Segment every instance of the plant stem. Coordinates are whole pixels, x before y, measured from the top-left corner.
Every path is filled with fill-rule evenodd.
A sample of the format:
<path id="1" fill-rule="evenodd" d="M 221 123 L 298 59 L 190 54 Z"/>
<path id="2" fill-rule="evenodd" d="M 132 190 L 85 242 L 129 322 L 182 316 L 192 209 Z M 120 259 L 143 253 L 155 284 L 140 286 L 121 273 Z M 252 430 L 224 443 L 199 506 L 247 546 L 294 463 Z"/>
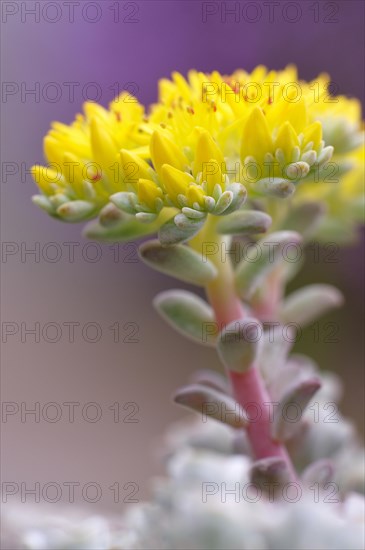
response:
<path id="1" fill-rule="evenodd" d="M 286 448 L 279 442 L 273 440 L 271 436 L 272 408 L 272 402 L 256 365 L 252 365 L 249 369 L 242 373 L 230 372 L 228 373 L 232 386 L 235 399 L 245 410 L 251 421 L 246 430 L 254 458 L 259 459 L 274 457 L 281 459 L 286 463 L 291 479 L 295 481 L 297 477 Z M 235 286 L 234 271 L 229 255 L 230 237 L 222 236 L 217 233 L 215 229 L 216 218 L 209 217 L 204 229 L 194 240 L 190 241 L 190 245 L 201 253 L 209 250 L 209 260 L 213 262 L 217 269 L 218 274 L 216 278 L 206 286 L 207 296 L 215 312 L 220 331 L 228 324 L 244 317 L 245 312 Z"/>
<path id="2" fill-rule="evenodd" d="M 263 381 L 258 369 L 252 366 L 247 372 L 241 373 L 230 372 L 229 374 L 233 389 L 234 396 L 237 402 L 245 409 L 250 421 L 246 430 L 253 454 L 256 459 L 260 459 L 272 457 L 281 459 L 286 465 L 291 479 L 296 480 L 297 476 L 285 446 L 271 438 L 272 406 L 272 402 Z"/>

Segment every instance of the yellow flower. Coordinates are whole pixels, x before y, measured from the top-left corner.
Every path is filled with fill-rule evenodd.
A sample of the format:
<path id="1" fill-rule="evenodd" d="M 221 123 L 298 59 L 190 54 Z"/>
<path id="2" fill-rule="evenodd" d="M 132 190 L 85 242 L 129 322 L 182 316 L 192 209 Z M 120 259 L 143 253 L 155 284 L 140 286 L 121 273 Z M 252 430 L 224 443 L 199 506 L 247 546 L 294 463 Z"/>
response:
<path id="1" fill-rule="evenodd" d="M 316 124 L 316 139 L 312 141 L 306 138 L 313 129 L 312 125 L 317 119 L 316 113 L 317 105 L 313 100 L 312 84 L 298 82 L 295 68 L 291 66 L 282 71 L 268 71 L 260 65 L 250 74 L 238 70 L 230 76 L 221 75 L 217 72 L 207 74 L 190 71 L 187 81 L 177 73 L 173 73 L 172 82 L 165 79 L 160 83 L 160 102 L 153 109 L 150 119 L 152 123 L 162 123 L 174 136 L 174 141 L 191 155 L 193 130 L 197 125 L 206 129 L 221 148 L 223 154 L 237 169 L 236 180 L 251 187 L 252 192 L 260 192 L 260 186 L 253 185 L 261 180 L 274 179 L 298 182 L 330 159 L 333 149 L 331 142 L 326 145 L 322 138 L 321 123 Z"/>
<path id="2" fill-rule="evenodd" d="M 154 188 L 155 200 L 148 203 L 142 200 L 140 191 L 136 188 L 131 192 L 119 192 L 111 196 L 112 203 L 129 213 L 134 213 L 139 220 L 152 221 L 158 215 L 163 207 L 174 207 L 181 212 L 179 219 L 187 222 L 205 218 L 208 213 L 219 215 L 226 214 L 238 208 L 243 202 L 246 196 L 246 191 L 242 184 L 234 181 L 230 181 L 224 156 L 219 146 L 207 130 L 198 126 L 193 127 L 191 134 L 187 136 L 188 147 L 179 147 L 173 128 L 155 126 L 150 141 L 150 157 L 152 165 L 148 178 L 150 191 Z"/>
<path id="3" fill-rule="evenodd" d="M 145 134 L 140 127 L 144 116 L 144 109 L 136 100 L 132 102 L 129 95 L 123 93 L 110 104 L 108 110 L 92 102 L 84 103 L 84 114 L 79 114 L 70 126 L 55 122 L 44 140 L 44 154 L 48 163 L 46 167 L 37 165 L 32 168 L 33 176 L 42 194 L 34 197 L 34 201 L 51 214 L 67 221 L 78 221 L 96 214 L 109 201 L 110 195 L 122 189 L 126 189 L 126 174 L 119 157 L 120 149 L 136 151 L 140 156 L 133 158 L 132 162 L 144 155 L 148 150 L 149 136 Z"/>
<path id="4" fill-rule="evenodd" d="M 322 183 L 332 155 L 342 177 L 349 168 L 348 154 L 354 151 L 355 157 L 361 143 L 362 131 L 359 101 L 329 94 L 329 76 L 322 75 L 310 82 L 299 81 L 295 66 L 289 66 L 281 71 L 269 71 L 262 65 L 250 73 L 240 70 L 228 75 L 190 71 L 186 79 L 178 72 L 160 81 L 158 101 L 146 113 L 139 103 L 122 94 L 105 109 L 94 103 L 85 103 L 83 115 L 78 115 L 70 126 L 55 122 L 44 141 L 44 151 L 49 166 L 32 168 L 41 193 L 33 199 L 51 214 L 72 221 L 94 216 L 110 201 L 120 209 L 142 221 L 150 222 L 158 218 L 162 210 L 175 212 L 180 224 L 187 224 L 204 219 L 208 214 L 225 215 L 241 207 L 245 199 L 247 187 L 251 199 L 260 200 L 264 209 L 267 195 L 285 197 L 293 193 L 301 181 L 295 200 L 333 200 L 333 186 L 329 192 Z M 340 198 L 352 205 L 353 191 L 344 191 Z M 352 188 L 345 180 L 343 189 Z"/>

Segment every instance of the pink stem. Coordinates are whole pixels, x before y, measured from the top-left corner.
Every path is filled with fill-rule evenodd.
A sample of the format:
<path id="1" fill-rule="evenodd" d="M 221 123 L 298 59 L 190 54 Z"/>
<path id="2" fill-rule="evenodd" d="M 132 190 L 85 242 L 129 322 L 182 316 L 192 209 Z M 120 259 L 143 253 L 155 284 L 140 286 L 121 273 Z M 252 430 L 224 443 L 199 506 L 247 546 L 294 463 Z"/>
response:
<path id="1" fill-rule="evenodd" d="M 286 464 L 289 472 L 293 481 L 297 477 L 286 448 L 280 442 L 272 440 L 271 435 L 272 409 L 271 400 L 258 369 L 252 366 L 249 370 L 243 373 L 229 372 L 230 379 L 232 384 L 235 399 L 245 410 L 250 421 L 246 430 L 251 446 L 254 455 L 256 459 L 275 457 L 282 459 Z"/>
<path id="2" fill-rule="evenodd" d="M 251 421 L 247 429 L 247 433 L 255 460 L 271 457 L 281 458 L 286 464 L 293 482 L 297 477 L 286 448 L 279 442 L 272 439 L 271 434 L 272 410 L 270 397 L 266 389 L 259 371 L 254 364 L 249 370 L 243 373 L 229 372 L 229 376 L 232 384 L 235 399 L 246 411 Z M 228 324 L 244 317 L 244 311 L 242 303 L 238 296 L 235 288 L 232 268 L 226 264 L 223 271 L 206 287 L 207 295 L 215 313 L 220 331 Z"/>

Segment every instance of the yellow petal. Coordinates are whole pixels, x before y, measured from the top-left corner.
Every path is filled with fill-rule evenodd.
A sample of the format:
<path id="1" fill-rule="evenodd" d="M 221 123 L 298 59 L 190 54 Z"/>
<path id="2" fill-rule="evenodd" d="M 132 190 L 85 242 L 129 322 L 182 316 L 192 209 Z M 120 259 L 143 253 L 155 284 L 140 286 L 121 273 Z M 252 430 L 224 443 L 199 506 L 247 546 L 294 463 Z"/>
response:
<path id="1" fill-rule="evenodd" d="M 48 134 L 44 139 L 43 145 L 44 151 L 44 155 L 49 163 L 54 163 L 58 165 L 60 170 L 61 170 L 63 158 L 64 151 L 60 144 L 58 140 Z"/>
<path id="2" fill-rule="evenodd" d="M 122 149 L 120 153 L 122 176 L 123 182 L 125 185 L 137 183 L 138 179 L 149 179 L 150 177 L 151 168 L 148 163 L 136 154 L 128 150 Z"/>
<path id="3" fill-rule="evenodd" d="M 287 119 L 291 124 L 296 132 L 298 133 L 302 132 L 305 127 L 308 123 L 308 117 L 307 108 L 305 100 L 302 97 L 299 101 L 295 102 L 287 102 L 287 108 L 285 114 Z"/>
<path id="4" fill-rule="evenodd" d="M 288 82 L 296 82 L 298 79 L 297 71 L 297 67 L 293 64 L 290 64 L 286 66 L 283 72 L 283 76 L 285 75 L 287 83 Z"/>
<path id="5" fill-rule="evenodd" d="M 313 141 L 313 150 L 317 150 L 319 146 L 322 139 L 322 126 L 320 122 L 317 121 L 306 127 L 303 133 L 304 135 L 303 146 L 312 141 Z"/>
<path id="6" fill-rule="evenodd" d="M 172 201 L 177 201 L 177 196 L 181 194 L 185 195 L 188 188 L 194 180 L 190 175 L 179 170 L 166 164 L 162 168 L 162 180 L 165 187 L 167 193 Z"/>
<path id="7" fill-rule="evenodd" d="M 197 141 L 195 161 L 194 164 L 194 173 L 195 177 L 199 172 L 204 172 L 206 163 L 207 163 L 213 159 L 217 163 L 221 166 L 224 162 L 224 158 L 222 153 L 219 147 L 212 137 L 209 132 L 201 128 L 195 128 L 199 132 L 199 136 Z"/>
<path id="8" fill-rule="evenodd" d="M 109 109 L 115 114 L 117 119 L 119 119 L 121 123 L 136 121 L 138 121 L 143 117 L 144 113 L 144 107 L 140 104 L 136 98 L 133 93 L 134 92 L 133 87 L 131 82 L 131 88 L 130 92 L 122 91 L 109 105 Z M 137 92 L 137 88 L 135 91 Z"/>
<path id="9" fill-rule="evenodd" d="M 267 68 L 263 65 L 258 65 L 253 71 L 250 76 L 251 83 L 252 82 L 253 82 L 257 83 L 263 81 L 267 73 Z"/>
<path id="10" fill-rule="evenodd" d="M 93 156 L 93 160 L 97 163 L 98 167 L 106 174 L 110 183 L 114 183 L 116 190 L 118 189 L 116 178 L 117 170 L 116 171 L 117 151 L 114 142 L 111 138 L 106 130 L 93 118 L 90 128 L 91 134 L 91 144 Z"/>
<path id="11" fill-rule="evenodd" d="M 215 185 L 218 184 L 222 186 L 224 182 L 224 179 L 222 173 L 222 164 L 218 163 L 215 159 L 210 159 L 205 165 L 203 169 L 202 176 L 202 181 L 205 181 L 207 184 L 207 195 L 212 196 L 214 189 Z"/>
<path id="12" fill-rule="evenodd" d="M 83 180 L 88 178 L 88 172 L 84 165 L 79 158 L 70 153 L 65 153 L 63 161 L 63 173 L 66 180 L 71 186 L 74 190 L 77 196 L 81 198 L 84 195 L 83 190 Z"/>
<path id="13" fill-rule="evenodd" d="M 187 162 L 183 154 L 180 150 L 166 134 L 160 131 L 155 131 L 152 136 L 150 144 L 150 152 L 154 167 L 159 176 L 161 177 L 161 169 L 164 164 L 168 164 L 183 171 Z"/>
<path id="14" fill-rule="evenodd" d="M 269 127 L 266 120 L 265 116 L 260 108 L 255 107 L 250 114 L 245 124 L 242 139 L 241 154 L 242 160 L 248 156 L 252 156 L 261 163 L 264 159 L 264 157 L 267 152 L 272 152 L 273 148 L 273 143 Z"/>
<path id="15" fill-rule="evenodd" d="M 38 187 L 45 195 L 53 195 L 55 192 L 55 184 L 59 187 L 62 179 L 62 175 L 60 171 L 54 170 L 45 166 L 35 165 L 31 169 L 32 176 Z"/>
<path id="16" fill-rule="evenodd" d="M 189 100 L 191 93 L 190 88 L 187 82 L 183 76 L 178 72 L 173 72 L 172 74 L 173 80 L 178 88 L 179 93 L 184 99 Z"/>
<path id="17" fill-rule="evenodd" d="M 100 105 L 94 102 L 88 101 L 83 104 L 83 109 L 86 115 L 89 120 L 95 119 L 99 121 L 99 122 L 103 122 L 107 123 L 109 120 L 109 114 L 107 110 L 105 109 Z"/>
<path id="18" fill-rule="evenodd" d="M 186 194 L 188 200 L 190 205 L 193 206 L 194 203 L 197 203 L 202 206 L 204 205 L 204 193 L 202 189 L 195 184 L 191 184 L 188 188 Z"/>
<path id="19" fill-rule="evenodd" d="M 137 147 L 133 149 L 133 153 L 143 159 L 149 159 L 150 157 L 150 152 L 148 144 L 147 146 L 145 146 Z"/>
<path id="20" fill-rule="evenodd" d="M 289 122 L 285 122 L 280 128 L 277 137 L 275 141 L 275 149 L 280 148 L 284 153 L 286 159 L 289 163 L 292 159 L 292 152 L 295 146 L 299 146 L 299 142 L 296 134 L 293 128 Z"/>
<path id="21" fill-rule="evenodd" d="M 151 210 L 155 210 L 155 204 L 156 198 L 162 198 L 162 191 L 155 183 L 150 180 L 144 179 L 140 179 L 138 183 L 138 198 L 140 202 L 146 204 Z"/>

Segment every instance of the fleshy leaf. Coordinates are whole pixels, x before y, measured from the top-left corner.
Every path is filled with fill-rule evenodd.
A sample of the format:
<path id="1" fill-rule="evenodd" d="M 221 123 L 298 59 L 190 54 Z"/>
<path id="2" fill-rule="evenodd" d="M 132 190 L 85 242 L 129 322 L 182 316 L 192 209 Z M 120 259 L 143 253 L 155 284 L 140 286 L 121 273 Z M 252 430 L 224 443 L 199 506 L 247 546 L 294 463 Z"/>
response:
<path id="1" fill-rule="evenodd" d="M 231 394 L 231 388 L 228 379 L 222 375 L 210 369 L 202 369 L 197 371 L 192 375 L 191 380 L 192 383 L 201 384 L 205 386 L 208 386 L 221 392 L 227 394 Z"/>
<path id="2" fill-rule="evenodd" d="M 343 297 L 340 291 L 331 285 L 321 284 L 315 284 L 300 289 L 292 293 L 285 301 L 279 315 L 280 319 L 283 324 L 290 323 L 296 323 L 302 328 L 324 314 L 331 309 L 343 305 Z"/>
<path id="3" fill-rule="evenodd" d="M 63 220 L 69 222 L 78 222 L 86 219 L 92 216 L 95 211 L 95 205 L 87 201 L 79 200 L 73 200 L 75 201 L 65 202 L 57 208 L 57 215 Z"/>
<path id="4" fill-rule="evenodd" d="M 217 337 L 218 330 L 213 311 L 207 303 L 199 297 L 190 292 L 182 290 L 170 290 L 161 293 L 154 298 L 154 306 L 164 319 L 174 328 L 183 335 L 196 342 L 207 345 L 215 345 Z"/>
<path id="5" fill-rule="evenodd" d="M 272 222 L 271 217 L 266 213 L 258 211 L 248 211 L 238 210 L 220 220 L 217 225 L 217 230 L 220 234 L 243 235 L 247 235 L 266 232 Z"/>
<path id="6" fill-rule="evenodd" d="M 115 206 L 125 212 L 129 214 L 136 214 L 135 205 L 135 195 L 130 192 L 118 192 L 110 196 L 110 199 Z"/>
<path id="7" fill-rule="evenodd" d="M 55 214 L 55 209 L 50 202 L 48 198 L 44 195 L 33 195 L 32 198 L 32 202 L 42 209 L 48 213 L 48 214 L 53 215 Z"/>
<path id="8" fill-rule="evenodd" d="M 115 206 L 114 204 L 110 202 L 100 211 L 99 217 L 99 221 L 102 226 L 106 228 L 111 227 L 118 225 L 123 221 L 127 219 L 132 219 L 128 218 L 126 214 Z"/>
<path id="9" fill-rule="evenodd" d="M 293 194 L 295 190 L 295 186 L 294 183 L 287 179 L 279 178 L 265 178 L 256 182 L 255 186 L 259 192 L 269 196 L 280 198 L 286 198 Z"/>
<path id="10" fill-rule="evenodd" d="M 291 245 L 298 246 L 301 241 L 301 237 L 298 233 L 290 231 L 280 231 L 267 236 L 260 240 L 256 245 L 255 250 L 256 256 L 251 260 L 248 258 L 243 258 L 236 271 L 236 276 L 237 286 L 241 295 L 246 298 L 250 298 L 259 285 L 260 285 L 268 274 L 281 262 L 286 263 L 286 255 L 291 256 L 287 250 Z"/>
<path id="11" fill-rule="evenodd" d="M 125 216 L 120 222 L 110 226 L 104 226 L 98 221 L 94 221 L 87 224 L 83 231 L 83 235 L 89 239 L 114 242 L 119 241 L 131 241 L 155 233 L 157 229 L 154 224 L 147 224 L 140 222 L 133 216 Z"/>
<path id="12" fill-rule="evenodd" d="M 187 241 L 193 237 L 201 229 L 204 224 L 205 220 L 198 220 L 194 222 L 190 219 L 190 223 L 183 227 L 176 225 L 175 221 L 175 217 L 174 217 L 161 226 L 158 235 L 159 239 L 161 243 L 166 246 L 178 244 Z"/>
<path id="13" fill-rule="evenodd" d="M 301 426 L 302 415 L 307 405 L 310 401 L 317 390 L 321 387 L 321 383 L 318 377 L 314 376 L 306 379 L 299 379 L 294 381 L 291 386 L 285 388 L 285 391 L 278 404 L 274 407 L 274 411 L 272 427 L 272 437 L 276 440 L 285 441 L 293 436 Z"/>
<path id="14" fill-rule="evenodd" d="M 176 393 L 174 397 L 174 401 L 179 404 L 191 409 L 201 414 L 203 421 L 206 421 L 207 417 L 215 419 L 234 428 L 242 428 L 247 426 L 248 422 L 247 416 L 242 407 L 231 397 L 214 389 L 198 384 L 194 384 L 180 389 Z"/>
<path id="15" fill-rule="evenodd" d="M 148 265 L 161 272 L 188 283 L 203 286 L 216 277 L 217 271 L 213 263 L 206 259 L 186 245 L 179 245 L 167 247 L 162 246 L 158 239 L 144 243 L 139 250 L 140 258 Z"/>
<path id="16" fill-rule="evenodd" d="M 234 321 L 226 326 L 220 334 L 218 342 L 218 351 L 222 361 L 228 369 L 235 372 L 242 373 L 254 366 L 259 352 L 260 344 L 263 334 L 263 329 L 261 323 L 257 320 L 253 318 L 246 318 Z"/>

